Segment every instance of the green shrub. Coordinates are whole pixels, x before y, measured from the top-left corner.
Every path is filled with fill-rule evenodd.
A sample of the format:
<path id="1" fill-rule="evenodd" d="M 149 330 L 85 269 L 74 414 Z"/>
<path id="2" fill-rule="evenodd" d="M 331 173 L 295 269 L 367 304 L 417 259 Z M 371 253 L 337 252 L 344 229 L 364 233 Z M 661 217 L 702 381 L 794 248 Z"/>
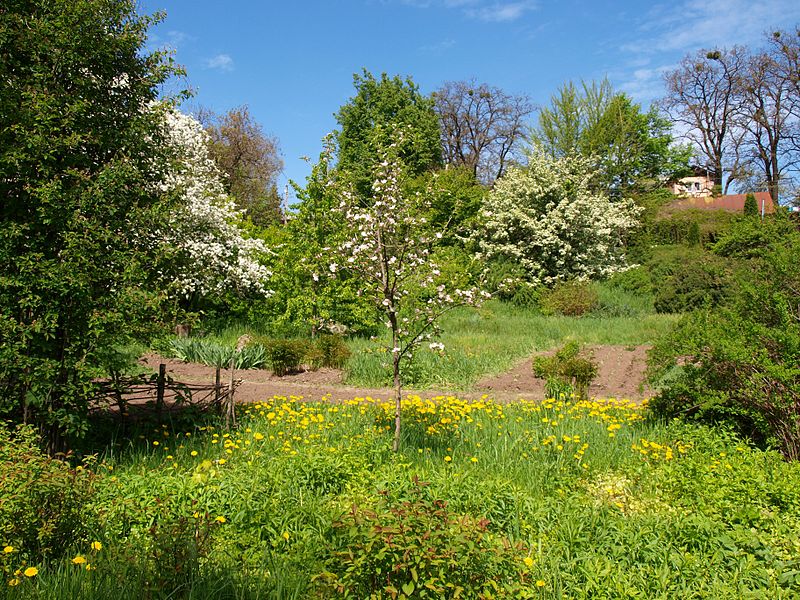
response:
<path id="1" fill-rule="evenodd" d="M 14 558 L 37 562 L 45 558 L 60 556 L 76 543 L 87 539 L 92 526 L 91 517 L 85 513 L 84 507 L 92 493 L 93 477 L 83 465 L 73 468 L 65 461 L 45 455 L 37 445 L 37 436 L 33 427 L 21 425 L 13 429 L 0 422 L 0 544 L 14 548 Z"/>
<path id="2" fill-rule="evenodd" d="M 743 213 L 745 217 L 759 217 L 759 211 L 755 196 L 751 193 L 746 194 L 745 202 L 743 208 Z"/>
<path id="3" fill-rule="evenodd" d="M 296 373 L 300 371 L 304 360 L 306 356 L 308 347 L 307 343 L 301 340 L 283 339 L 277 339 L 269 341 L 266 349 L 266 353 L 268 357 L 271 368 L 274 374 L 281 377 L 291 373 Z"/>
<path id="4" fill-rule="evenodd" d="M 445 501 L 432 498 L 425 488 L 426 484 L 415 478 L 412 487 L 401 497 L 392 498 L 388 491 L 381 492 L 377 505 L 373 508 L 355 506 L 335 524 L 326 573 L 318 577 L 323 593 L 342 598 L 524 598 L 527 575 L 523 561 L 525 547 L 490 532 L 488 520 L 452 513 Z"/>
<path id="5" fill-rule="evenodd" d="M 581 281 L 572 281 L 556 284 L 553 288 L 542 292 L 539 298 L 540 307 L 543 313 L 547 315 L 581 316 L 590 313 L 598 306 L 599 300 L 598 291 L 592 283 Z"/>
<path id="6" fill-rule="evenodd" d="M 729 306 L 713 311 L 704 311 L 684 319 L 675 331 L 659 340 L 650 354 L 650 381 L 662 384 L 663 390 L 653 406 L 659 413 L 670 416 L 686 416 L 712 422 L 724 421 L 750 437 L 765 437 L 791 459 L 800 460 L 800 319 L 798 309 L 800 290 L 800 233 L 778 239 L 763 249 L 764 261 L 750 261 L 750 269 L 742 270 L 734 288 Z"/>
<path id="7" fill-rule="evenodd" d="M 649 271 L 646 267 L 640 265 L 612 275 L 605 283 L 609 287 L 622 290 L 626 292 L 643 296 L 651 295 L 653 292 L 653 285 Z"/>
<path id="8" fill-rule="evenodd" d="M 716 307 L 725 302 L 731 283 L 731 270 L 729 262 L 700 248 L 691 248 L 683 246 L 666 246 L 655 249 L 648 265 L 654 286 L 654 307 L 658 313 L 674 313 L 685 312 L 705 307 Z"/>
<path id="9" fill-rule="evenodd" d="M 340 369 L 344 367 L 351 355 L 351 353 L 342 336 L 334 334 L 320 336 L 315 342 L 314 347 L 316 350 L 315 356 L 319 362 L 320 366 Z"/>
<path id="10" fill-rule="evenodd" d="M 548 357 L 544 356 L 535 357 L 533 361 L 533 373 L 538 378 L 545 379 L 547 383 L 546 390 L 548 397 L 556 398 L 574 393 L 581 399 L 588 397 L 588 391 L 590 383 L 597 377 L 598 367 L 592 356 L 582 351 L 580 346 L 575 340 L 566 344 L 552 356 Z"/>
<path id="11" fill-rule="evenodd" d="M 768 216 L 764 219 L 739 218 L 711 248 L 712 253 L 722 257 L 744 259 L 751 259 L 763 257 L 766 248 L 777 240 L 783 239 L 796 233 L 798 227 L 783 213 Z"/>

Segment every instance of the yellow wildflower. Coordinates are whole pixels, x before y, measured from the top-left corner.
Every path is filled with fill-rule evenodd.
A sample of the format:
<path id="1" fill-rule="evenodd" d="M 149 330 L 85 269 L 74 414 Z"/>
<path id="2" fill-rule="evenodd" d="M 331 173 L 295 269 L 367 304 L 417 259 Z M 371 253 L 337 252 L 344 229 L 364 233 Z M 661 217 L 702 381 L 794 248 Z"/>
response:
<path id="1" fill-rule="evenodd" d="M 24 570 L 23 574 L 27 577 L 33 577 L 37 575 L 38 573 L 38 568 L 36 567 L 29 567 Z"/>

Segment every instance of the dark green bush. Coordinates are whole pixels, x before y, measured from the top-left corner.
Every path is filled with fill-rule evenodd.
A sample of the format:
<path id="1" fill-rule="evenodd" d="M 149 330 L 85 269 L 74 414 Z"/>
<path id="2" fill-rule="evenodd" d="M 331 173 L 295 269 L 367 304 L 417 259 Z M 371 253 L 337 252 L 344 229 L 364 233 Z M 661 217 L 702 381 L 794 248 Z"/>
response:
<path id="1" fill-rule="evenodd" d="M 93 475 L 82 466 L 74 468 L 64 461 L 45 455 L 37 445 L 37 433 L 32 427 L 23 425 L 13 428 L 0 422 L 0 539 L 0 543 L 14 548 L 14 556 L 35 563 L 45 558 L 62 556 L 72 546 L 87 539 L 92 526 L 84 508 L 92 493 Z"/>
<path id="2" fill-rule="evenodd" d="M 712 311 L 702 311 L 685 318 L 673 332 L 656 343 L 650 357 L 650 381 L 663 389 L 652 405 L 657 413 L 668 416 L 681 416 L 714 422 L 725 422 L 751 438 L 765 439 L 779 448 L 788 459 L 800 460 L 800 266 L 800 235 L 796 233 L 774 241 L 762 250 L 764 259 L 749 261 L 749 268 L 741 271 L 734 287 L 729 305 Z"/>
<path id="3" fill-rule="evenodd" d="M 416 480 L 403 497 L 393 498 L 386 492 L 381 492 L 376 507 L 370 508 L 355 506 L 334 525 L 335 533 L 329 550 L 328 571 L 317 578 L 324 597 L 353 598 L 498 598 L 523 597 L 522 592 L 531 587 L 523 560 L 525 553 L 524 547 L 490 531 L 488 519 L 479 519 L 466 515 L 453 513 L 446 502 L 431 498 L 423 483 Z"/>
<path id="4" fill-rule="evenodd" d="M 266 349 L 268 359 L 274 374 L 278 376 L 284 376 L 290 373 L 295 373 L 300 371 L 307 352 L 308 346 L 306 342 L 301 340 L 283 339 L 278 339 L 267 342 Z"/>
<path id="5" fill-rule="evenodd" d="M 620 289 L 626 292 L 644 296 L 652 294 L 653 290 L 653 286 L 649 271 L 646 267 L 640 265 L 615 274 L 610 277 L 606 280 L 606 284 L 612 288 Z"/>
<path id="6" fill-rule="evenodd" d="M 532 367 L 535 377 L 547 380 L 546 391 L 548 397 L 557 398 L 562 395 L 568 395 L 573 392 L 580 398 L 587 398 L 590 383 L 597 377 L 598 367 L 592 355 L 582 351 L 580 345 L 574 341 L 570 341 L 560 349 L 552 356 L 539 356 L 534 358 Z"/>
<path id="7" fill-rule="evenodd" d="M 599 298 L 597 288 L 590 282 L 574 281 L 555 284 L 553 288 L 544 291 L 540 294 L 539 303 L 542 313 L 549 315 L 580 316 L 590 313 L 598 306 Z"/>
<path id="8" fill-rule="evenodd" d="M 739 218 L 711 248 L 712 252 L 720 257 L 743 259 L 752 259 L 762 257 L 766 248 L 775 242 L 797 233 L 797 226 L 785 213 L 779 213 L 775 215 L 768 215 L 764 220 L 753 218 Z"/>
<path id="9" fill-rule="evenodd" d="M 648 265 L 654 288 L 654 305 L 657 312 L 664 313 L 674 313 L 685 312 L 701 308 L 719 306 L 725 302 L 731 283 L 731 266 L 729 262 L 700 248 L 692 248 L 684 246 L 666 246 L 655 249 Z"/>
<path id="10" fill-rule="evenodd" d="M 344 367 L 351 355 L 350 350 L 341 335 L 330 334 L 320 336 L 316 341 L 314 345 L 317 352 L 315 354 L 320 366 L 340 369 Z"/>

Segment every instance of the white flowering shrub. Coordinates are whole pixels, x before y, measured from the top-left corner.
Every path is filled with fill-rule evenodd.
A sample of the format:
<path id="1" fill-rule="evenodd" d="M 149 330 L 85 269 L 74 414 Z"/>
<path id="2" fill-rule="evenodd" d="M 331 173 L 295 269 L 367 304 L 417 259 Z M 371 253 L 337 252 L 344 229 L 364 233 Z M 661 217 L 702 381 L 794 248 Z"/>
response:
<path id="1" fill-rule="evenodd" d="M 627 268 L 623 247 L 624 234 L 637 225 L 641 209 L 630 200 L 611 201 L 607 197 L 592 190 L 590 185 L 594 174 L 588 160 L 581 157 L 554 159 L 538 151 L 530 155 L 528 166 L 510 169 L 485 199 L 483 208 L 484 228 L 474 234 L 485 259 L 504 258 L 522 267 L 530 283 L 550 285 L 560 281 L 602 278 Z"/>
<path id="2" fill-rule="evenodd" d="M 176 207 L 170 214 L 164 227 L 157 232 L 157 238 L 171 248 L 171 268 L 166 269 L 171 290 L 184 297 L 202 297 L 230 292 L 252 292 L 265 295 L 269 293 L 265 285 L 270 274 L 258 259 L 269 251 L 262 240 L 247 237 L 242 226 L 243 214 L 224 191 L 217 166 L 208 153 L 207 136 L 200 123 L 192 117 L 174 110 L 166 110 L 165 119 L 169 141 L 176 156 L 175 165 L 164 184 L 162 191 L 180 196 Z"/>

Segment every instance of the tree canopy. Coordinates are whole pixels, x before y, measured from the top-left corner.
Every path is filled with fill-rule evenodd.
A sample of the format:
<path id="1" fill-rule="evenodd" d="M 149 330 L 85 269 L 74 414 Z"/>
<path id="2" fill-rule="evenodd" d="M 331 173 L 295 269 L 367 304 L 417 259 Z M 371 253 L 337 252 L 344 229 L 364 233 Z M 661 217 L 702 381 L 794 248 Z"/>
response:
<path id="1" fill-rule="evenodd" d="M 442 164 L 438 119 L 433 109 L 433 100 L 421 94 L 411 78 L 390 77 L 384 73 L 377 79 L 365 69 L 362 74 L 354 75 L 355 95 L 335 113 L 339 129 L 335 136 L 338 154 L 336 168 L 353 182 L 359 195 L 364 198 L 370 196 L 373 170 L 380 148 L 388 146 L 395 131 L 402 129 L 408 132 L 399 149 L 399 156 L 405 165 L 410 176 L 419 175 Z"/>
<path id="2" fill-rule="evenodd" d="M 153 259 L 146 235 L 164 210 L 160 185 L 169 163 L 160 113 L 150 109 L 159 85 L 173 72 L 162 54 L 145 51 L 146 30 L 155 19 L 138 15 L 133 0 L 7 1 L 0 10 L 0 195 L 0 410 L 5 415 L 21 415 L 48 430 L 51 450 L 61 447 L 63 434 L 80 432 L 98 356 L 113 344 L 139 334 L 155 316 L 147 311 L 159 302 L 159 294 L 147 292 L 152 276 L 145 268 Z"/>

